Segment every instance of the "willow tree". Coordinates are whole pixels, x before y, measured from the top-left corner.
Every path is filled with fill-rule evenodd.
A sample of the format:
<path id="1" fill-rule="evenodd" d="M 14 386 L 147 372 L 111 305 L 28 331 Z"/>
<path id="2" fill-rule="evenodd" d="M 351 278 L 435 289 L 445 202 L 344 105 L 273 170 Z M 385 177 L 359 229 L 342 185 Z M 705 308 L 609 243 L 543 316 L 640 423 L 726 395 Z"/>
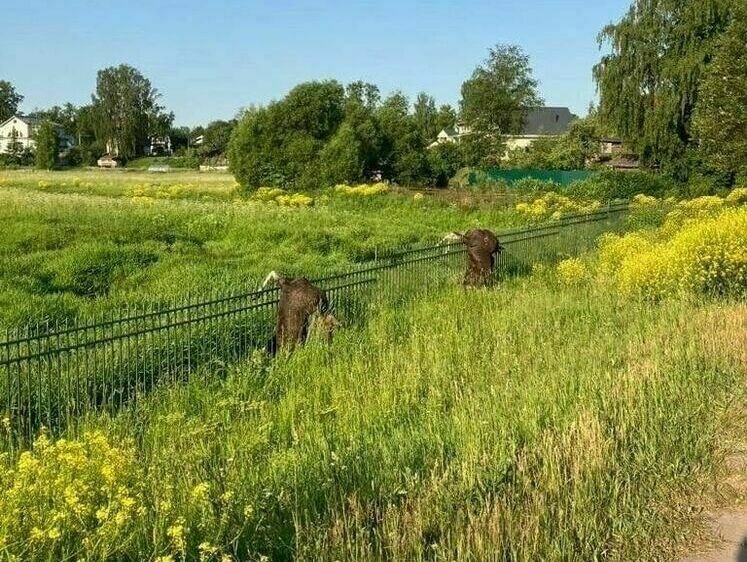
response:
<path id="1" fill-rule="evenodd" d="M 685 172 L 685 158 L 693 139 L 692 114 L 698 98 L 702 75 L 713 57 L 719 38 L 728 26 L 734 0 L 635 0 L 628 12 L 619 22 L 606 26 L 598 36 L 600 47 L 609 46 L 610 50 L 593 69 L 600 95 L 600 109 L 603 120 L 629 142 L 647 164 L 661 165 L 666 170 L 677 173 Z"/>

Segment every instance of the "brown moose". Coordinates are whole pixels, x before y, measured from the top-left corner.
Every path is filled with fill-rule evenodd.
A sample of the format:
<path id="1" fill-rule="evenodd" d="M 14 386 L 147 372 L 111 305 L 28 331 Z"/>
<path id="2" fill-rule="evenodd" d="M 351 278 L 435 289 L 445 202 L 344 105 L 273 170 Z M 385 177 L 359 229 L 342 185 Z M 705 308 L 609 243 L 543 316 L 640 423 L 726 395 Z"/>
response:
<path id="1" fill-rule="evenodd" d="M 467 248 L 467 265 L 463 283 L 466 286 L 480 287 L 489 284 L 495 270 L 495 256 L 500 253 L 503 249 L 494 233 L 485 229 L 475 229 L 462 233 L 450 233 L 441 242 L 462 242 Z"/>
<path id="2" fill-rule="evenodd" d="M 340 325 L 336 318 L 329 312 L 329 303 L 325 293 L 305 278 L 287 278 L 273 271 L 268 275 L 263 284 L 263 288 L 272 283 L 278 286 L 280 290 L 277 325 L 273 340 L 270 345 L 270 350 L 273 354 L 279 349 L 293 350 L 297 344 L 303 344 L 307 339 L 313 326 L 329 343 L 336 328 Z"/>

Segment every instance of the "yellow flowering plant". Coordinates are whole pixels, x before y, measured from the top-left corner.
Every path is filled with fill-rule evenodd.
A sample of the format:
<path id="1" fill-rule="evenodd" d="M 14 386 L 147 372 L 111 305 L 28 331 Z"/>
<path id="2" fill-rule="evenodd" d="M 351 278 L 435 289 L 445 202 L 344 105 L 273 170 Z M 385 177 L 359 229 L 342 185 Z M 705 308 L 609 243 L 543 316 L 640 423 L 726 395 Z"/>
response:
<path id="1" fill-rule="evenodd" d="M 354 186 L 350 186 L 346 184 L 339 184 L 334 187 L 334 192 L 340 195 L 352 197 L 367 197 L 385 194 L 391 190 L 387 182 L 378 182 L 373 184 L 361 184 Z"/>
<path id="2" fill-rule="evenodd" d="M 588 271 L 585 263 L 578 258 L 571 258 L 561 261 L 556 267 L 556 271 L 558 279 L 562 284 L 569 285 L 573 285 L 578 284 L 585 280 L 588 276 Z"/>
<path id="3" fill-rule="evenodd" d="M 593 200 L 575 200 L 563 195 L 550 191 L 530 202 L 521 202 L 517 204 L 515 208 L 518 213 L 531 220 L 557 220 L 568 214 L 587 213 L 592 212 L 601 207 L 601 202 Z"/>
<path id="4" fill-rule="evenodd" d="M 61 439 L 52 443 L 44 434 L 36 440 L 33 450 L 21 453 L 16 463 L 3 471 L 0 480 L 0 551 L 34 559 L 95 558 L 105 552 L 111 555 L 128 546 L 138 521 L 146 515 L 141 487 L 142 476 L 136 464 L 133 445 L 127 441 L 114 445 L 101 432 L 86 433 L 80 440 Z"/>
<path id="5" fill-rule="evenodd" d="M 599 271 L 610 279 L 622 293 L 657 298 L 679 294 L 744 294 L 747 289 L 747 208 L 727 208 L 714 215 L 688 219 L 676 225 L 668 221 L 660 231 L 658 239 L 650 239 L 639 233 L 633 233 L 622 236 L 607 236 L 601 240 L 599 259 Z M 712 204 L 700 202 L 696 206 Z"/>

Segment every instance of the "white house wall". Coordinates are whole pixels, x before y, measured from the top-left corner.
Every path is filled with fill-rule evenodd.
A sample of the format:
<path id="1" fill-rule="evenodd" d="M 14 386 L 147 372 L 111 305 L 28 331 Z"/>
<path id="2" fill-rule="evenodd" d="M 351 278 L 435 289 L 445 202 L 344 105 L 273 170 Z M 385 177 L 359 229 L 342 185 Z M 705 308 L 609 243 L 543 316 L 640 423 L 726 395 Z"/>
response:
<path id="1" fill-rule="evenodd" d="M 24 149 L 35 146 L 35 142 L 31 135 L 31 126 L 20 119 L 16 118 L 11 118 L 0 127 L 0 153 L 6 153 L 11 142 L 13 130 L 17 131 L 18 135 L 16 142 L 20 143 Z"/>

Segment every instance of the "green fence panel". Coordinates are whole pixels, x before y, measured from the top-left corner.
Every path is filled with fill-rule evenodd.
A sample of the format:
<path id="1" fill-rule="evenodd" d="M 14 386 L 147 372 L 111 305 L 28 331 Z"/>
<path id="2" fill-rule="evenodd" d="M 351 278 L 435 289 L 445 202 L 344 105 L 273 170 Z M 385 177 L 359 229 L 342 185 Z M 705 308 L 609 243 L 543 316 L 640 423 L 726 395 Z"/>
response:
<path id="1" fill-rule="evenodd" d="M 490 168 L 485 170 L 478 170 L 470 172 L 468 182 L 470 186 L 486 181 L 503 182 L 509 185 L 520 180 L 527 179 L 534 179 L 544 181 L 551 181 L 562 186 L 567 186 L 573 182 L 586 179 L 594 173 L 586 170 L 567 170 L 519 169 L 506 170 L 495 168 Z"/>

